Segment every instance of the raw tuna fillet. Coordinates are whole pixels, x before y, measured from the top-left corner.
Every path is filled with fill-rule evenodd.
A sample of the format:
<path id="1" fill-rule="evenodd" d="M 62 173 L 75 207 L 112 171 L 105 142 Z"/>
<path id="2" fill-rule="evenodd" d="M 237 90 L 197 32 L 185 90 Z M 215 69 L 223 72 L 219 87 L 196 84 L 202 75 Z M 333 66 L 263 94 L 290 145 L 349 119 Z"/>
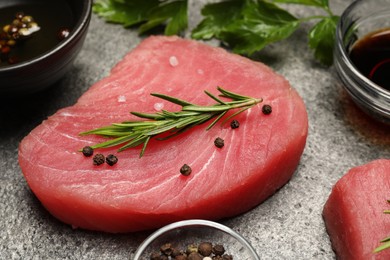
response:
<path id="1" fill-rule="evenodd" d="M 353 168 L 336 183 L 324 207 L 323 214 L 327 230 L 329 234 L 332 244 L 334 250 L 339 259 L 350 260 L 390 259 L 390 249 L 375 253 L 372 251 L 379 245 L 379 241 L 390 236 L 390 215 L 382 213 L 390 208 L 390 204 L 386 201 L 390 199 L 390 160 L 380 159 L 358 167 Z"/>
<path id="2" fill-rule="evenodd" d="M 111 232 L 128 232 L 156 228 L 171 222 L 191 218 L 198 218 L 215 220 L 236 215 L 248 211 L 263 201 L 281 187 L 292 177 L 304 148 L 307 135 L 308 121 L 304 103 L 297 93 L 282 76 L 278 75 L 265 65 L 205 44 L 176 37 L 155 36 L 146 39 L 113 68 L 110 75 L 93 85 L 78 101 L 75 105 L 58 111 L 33 130 L 20 144 L 19 154 L 20 166 L 30 188 L 46 208 L 57 218 L 76 227 Z M 149 95 L 153 92 L 174 96 L 194 103 L 207 105 L 216 104 L 202 91 L 207 90 L 216 95 L 216 86 L 244 95 L 265 99 L 262 103 L 235 117 L 240 123 L 240 128 L 232 129 L 229 124 L 218 124 L 206 132 L 204 124 L 166 141 L 150 140 L 143 157 L 139 158 L 140 146 L 118 153 L 116 148 L 102 149 L 95 153 L 116 154 L 119 160 L 114 166 L 105 165 L 93 166 L 91 158 L 84 157 L 78 150 L 86 145 L 102 142 L 105 138 L 97 136 L 79 136 L 80 132 L 136 118 L 129 111 L 154 112 L 161 110 L 178 111 L 181 107 Z M 186 163 L 193 169 L 190 176 L 180 175 L 180 168 Z M 271 104 L 273 113 L 267 115 L 262 114 L 262 104 Z M 215 147 L 214 140 L 218 137 L 224 139 L 226 145 L 221 149 Z"/>

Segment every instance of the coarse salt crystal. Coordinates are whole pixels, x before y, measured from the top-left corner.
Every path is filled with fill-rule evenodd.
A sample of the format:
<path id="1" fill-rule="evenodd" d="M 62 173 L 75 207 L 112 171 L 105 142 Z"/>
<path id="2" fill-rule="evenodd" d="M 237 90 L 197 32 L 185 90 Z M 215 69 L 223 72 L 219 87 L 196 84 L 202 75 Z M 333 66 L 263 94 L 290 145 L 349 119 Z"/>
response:
<path id="1" fill-rule="evenodd" d="M 161 111 L 163 109 L 164 105 L 163 103 L 155 103 L 154 105 L 154 109 L 157 111 Z"/>
<path id="2" fill-rule="evenodd" d="M 201 69 L 198 69 L 197 72 L 198 74 L 203 75 L 204 73 L 205 72 Z"/>
<path id="3" fill-rule="evenodd" d="M 179 63 L 179 62 L 176 56 L 172 56 L 169 58 L 169 62 L 171 66 L 176 67 Z"/>
<path id="4" fill-rule="evenodd" d="M 118 100 L 117 98 L 118 102 L 124 103 L 122 102 L 126 102 L 126 97 L 122 95 L 118 96 Z"/>

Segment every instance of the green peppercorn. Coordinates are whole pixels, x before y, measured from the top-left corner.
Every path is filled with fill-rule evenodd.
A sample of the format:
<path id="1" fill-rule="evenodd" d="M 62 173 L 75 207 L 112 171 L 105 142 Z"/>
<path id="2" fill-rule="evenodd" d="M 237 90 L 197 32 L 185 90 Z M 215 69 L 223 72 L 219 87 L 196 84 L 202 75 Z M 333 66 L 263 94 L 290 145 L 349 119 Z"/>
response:
<path id="1" fill-rule="evenodd" d="M 114 155 L 113 154 L 109 154 L 106 158 L 106 163 L 111 166 L 112 166 L 118 162 L 118 158 Z"/>
<path id="2" fill-rule="evenodd" d="M 211 255 L 213 246 L 212 245 L 210 242 L 203 242 L 199 244 L 198 248 L 198 252 L 203 256 L 207 256 Z"/>
<path id="3" fill-rule="evenodd" d="M 239 123 L 237 120 L 233 120 L 230 125 L 232 129 L 234 129 L 238 128 L 240 124 Z"/>
<path id="4" fill-rule="evenodd" d="M 99 165 L 103 164 L 105 162 L 105 158 L 103 154 L 96 154 L 93 158 L 93 164 L 98 166 Z"/>
<path id="5" fill-rule="evenodd" d="M 198 248 L 195 244 L 191 244 L 187 246 L 186 252 L 188 255 L 194 252 L 198 253 L 196 252 L 198 252 Z"/>
<path id="6" fill-rule="evenodd" d="M 93 148 L 89 146 L 85 146 L 84 148 L 83 146 L 82 152 L 84 156 L 88 157 L 92 156 L 94 151 L 93 152 Z"/>
<path id="7" fill-rule="evenodd" d="M 262 110 L 263 114 L 267 115 L 271 114 L 272 110 L 272 107 L 270 105 L 266 104 L 262 106 Z"/>
<path id="8" fill-rule="evenodd" d="M 181 174 L 185 176 L 187 176 L 191 174 L 192 170 L 190 166 L 186 164 L 185 164 L 181 167 L 180 172 Z"/>
<path id="9" fill-rule="evenodd" d="M 214 142 L 215 146 L 219 148 L 222 148 L 224 145 L 224 140 L 222 138 L 218 137 L 217 137 Z"/>

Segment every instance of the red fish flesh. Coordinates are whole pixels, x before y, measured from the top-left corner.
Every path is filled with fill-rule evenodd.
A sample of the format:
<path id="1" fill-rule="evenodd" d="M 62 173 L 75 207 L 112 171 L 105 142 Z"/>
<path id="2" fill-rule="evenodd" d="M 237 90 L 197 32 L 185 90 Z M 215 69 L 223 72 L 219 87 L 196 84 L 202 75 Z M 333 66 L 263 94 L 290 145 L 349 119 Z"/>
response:
<path id="1" fill-rule="evenodd" d="M 263 64 L 196 41 L 175 37 L 153 36 L 145 40 L 114 67 L 109 75 L 92 86 L 73 106 L 61 109 L 38 126 L 21 142 L 19 152 L 20 166 L 30 188 L 50 213 L 64 222 L 80 228 L 110 232 L 127 232 L 157 228 L 170 222 L 191 218 L 199 218 L 216 220 L 246 212 L 262 202 L 285 184 L 292 176 L 298 164 L 306 142 L 308 123 L 306 109 L 301 98 L 285 79 Z M 201 125 L 166 141 L 150 140 L 143 157 L 139 158 L 140 148 L 133 148 L 118 153 L 116 148 L 100 149 L 100 153 L 117 155 L 119 162 L 113 166 L 105 165 L 94 166 L 91 159 L 78 152 L 81 147 L 104 141 L 102 137 L 90 135 L 80 136 L 80 132 L 136 118 L 130 112 L 156 112 L 162 109 L 172 111 L 180 110 L 180 106 L 161 100 L 149 94 L 155 92 L 177 97 L 200 105 L 216 104 L 202 91 L 207 90 L 215 95 L 217 86 L 243 95 L 265 99 L 262 103 L 235 117 L 241 123 L 238 129 L 232 129 L 229 124 L 222 125 L 218 124 L 208 131 Z M 185 164 L 191 166 L 192 172 L 189 176 L 180 175 L 180 167 Z M 213 141 L 218 137 L 224 139 L 225 147 L 216 149 Z M 272 113 L 268 115 L 262 114 L 262 104 L 272 105 Z"/>
<path id="2" fill-rule="evenodd" d="M 390 249 L 385 250 L 374 254 L 373 250 L 380 245 L 380 241 L 390 236 L 390 215 L 384 214 L 384 210 L 390 209 L 390 204 L 386 201 L 390 199 L 390 160 L 382 159 L 378 159 L 367 164 L 353 168 L 336 183 L 324 207 L 323 215 L 328 233 L 332 242 L 332 246 L 339 259 L 350 260 L 390 259 Z"/>

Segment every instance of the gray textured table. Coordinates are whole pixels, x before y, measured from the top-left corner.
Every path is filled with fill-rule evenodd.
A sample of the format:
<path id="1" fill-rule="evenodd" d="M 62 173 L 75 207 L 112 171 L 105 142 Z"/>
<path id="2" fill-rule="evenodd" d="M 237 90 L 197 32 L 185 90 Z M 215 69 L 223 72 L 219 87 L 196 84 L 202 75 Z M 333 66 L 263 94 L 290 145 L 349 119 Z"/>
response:
<path id="1" fill-rule="evenodd" d="M 390 142 L 389 129 L 369 119 L 354 106 L 343 90 L 336 76 L 333 68 L 325 68 L 314 62 L 312 54 L 306 43 L 306 36 L 311 24 L 303 25 L 289 40 L 267 47 L 257 57 L 286 77 L 302 96 L 306 104 L 309 118 L 309 134 L 306 147 L 299 166 L 290 182 L 269 199 L 249 212 L 222 222 L 240 233 L 250 241 L 262 259 L 335 259 L 321 215 L 323 206 L 334 183 L 350 168 L 378 158 L 390 158 Z M 84 92 L 95 82 L 108 74 L 109 70 L 131 49 L 142 40 L 134 30 L 127 30 L 118 25 L 108 24 L 94 15 L 84 47 L 71 70 L 64 79 L 45 92 L 0 102 L 0 259 L 130 259 L 137 247 L 149 233 L 145 232 L 133 234 L 114 235 L 73 229 L 53 218 L 40 204 L 29 189 L 23 177 L 17 162 L 17 150 L 19 141 L 44 119 L 60 108 L 74 104 L 80 95 Z M 191 27 L 199 20 L 199 1 L 192 1 L 190 5 Z M 352 1 L 338 0 L 330 0 L 333 9 L 338 15 Z M 294 6 L 289 8 L 298 15 L 303 14 L 307 15 L 313 9 Z"/>

